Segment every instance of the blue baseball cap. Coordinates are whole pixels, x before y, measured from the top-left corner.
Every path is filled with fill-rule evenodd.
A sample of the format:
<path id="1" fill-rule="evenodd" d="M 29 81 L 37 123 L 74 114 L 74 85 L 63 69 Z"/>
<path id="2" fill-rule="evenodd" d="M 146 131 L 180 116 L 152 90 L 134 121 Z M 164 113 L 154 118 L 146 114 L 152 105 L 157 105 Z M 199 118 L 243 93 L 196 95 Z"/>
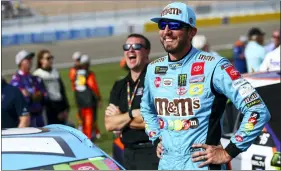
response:
<path id="1" fill-rule="evenodd" d="M 184 3 L 180 2 L 174 2 L 169 4 L 163 9 L 163 10 L 160 17 L 153 18 L 150 20 L 157 23 L 162 19 L 169 19 L 179 21 L 188 24 L 193 27 L 196 27 L 196 17 L 194 11 Z"/>

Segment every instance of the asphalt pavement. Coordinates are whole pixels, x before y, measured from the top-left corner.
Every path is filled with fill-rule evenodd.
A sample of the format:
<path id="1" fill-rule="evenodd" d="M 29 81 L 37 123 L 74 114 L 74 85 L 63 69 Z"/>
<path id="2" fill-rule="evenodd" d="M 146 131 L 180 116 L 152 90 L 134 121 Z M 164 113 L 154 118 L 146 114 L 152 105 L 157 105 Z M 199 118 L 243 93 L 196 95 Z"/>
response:
<path id="1" fill-rule="evenodd" d="M 76 51 L 81 51 L 81 52 L 89 55 L 91 59 L 98 63 L 102 63 L 112 61 L 117 61 L 123 56 L 122 47 L 127 35 L 123 35 L 121 36 L 117 36 L 101 38 L 96 38 L 80 40 L 68 41 L 46 44 L 28 45 L 14 46 L 2 48 L 2 70 L 2 74 L 14 72 L 17 67 L 15 63 L 15 56 L 17 52 L 23 49 L 30 51 L 37 52 L 41 49 L 49 49 L 55 57 L 55 64 L 58 66 L 68 66 L 72 61 L 71 55 Z M 232 44 L 238 39 L 240 35 L 246 35 L 248 31 L 251 27 L 258 27 L 262 29 L 266 34 L 266 39 L 269 40 L 271 36 L 272 31 L 279 28 L 281 24 L 277 21 L 270 21 L 263 23 L 252 23 L 232 25 L 228 25 L 217 27 L 203 28 L 199 28 L 197 34 L 204 34 L 207 38 L 211 46 L 216 47 L 222 47 L 226 45 Z M 158 31 L 153 33 L 145 33 L 144 35 L 148 37 L 151 42 L 152 47 L 151 54 L 154 55 L 164 53 L 162 46 L 160 42 Z"/>

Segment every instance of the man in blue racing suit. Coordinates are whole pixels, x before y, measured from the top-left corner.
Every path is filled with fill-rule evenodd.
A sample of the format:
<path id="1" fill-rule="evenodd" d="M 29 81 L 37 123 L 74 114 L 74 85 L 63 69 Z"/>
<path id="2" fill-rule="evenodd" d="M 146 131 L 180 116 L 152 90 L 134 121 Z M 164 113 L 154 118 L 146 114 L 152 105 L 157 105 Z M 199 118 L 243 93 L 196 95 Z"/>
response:
<path id="1" fill-rule="evenodd" d="M 173 2 L 164 8 L 160 17 L 151 19 L 158 24 L 160 40 L 164 48 L 168 55 L 151 62 L 148 66 L 146 75 L 144 92 L 141 104 L 141 112 L 146 124 L 146 131 L 154 145 L 158 144 L 157 155 L 161 158 L 158 169 L 172 170 L 215 169 L 223 169 L 224 164 L 228 163 L 240 153 L 247 150 L 254 140 L 261 132 L 265 124 L 270 118 L 269 112 L 263 101 L 254 88 L 247 82 L 227 59 L 196 49 L 191 46 L 191 40 L 196 34 L 196 19 L 193 10 L 183 3 Z M 220 144 L 221 130 L 220 120 L 224 110 L 227 99 L 228 97 L 234 104 L 244 115 L 243 120 L 238 131 L 233 136 L 228 146 L 224 149 Z M 161 137 L 161 143 L 157 143 Z"/>

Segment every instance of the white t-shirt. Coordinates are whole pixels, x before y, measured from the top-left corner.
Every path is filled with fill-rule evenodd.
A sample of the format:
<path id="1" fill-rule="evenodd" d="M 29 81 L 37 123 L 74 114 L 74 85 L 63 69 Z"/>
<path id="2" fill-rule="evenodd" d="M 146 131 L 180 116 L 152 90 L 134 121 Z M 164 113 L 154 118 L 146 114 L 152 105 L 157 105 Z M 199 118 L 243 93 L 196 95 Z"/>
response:
<path id="1" fill-rule="evenodd" d="M 266 55 L 264 60 L 263 61 L 263 62 L 260 67 L 260 71 L 264 72 L 265 71 L 277 71 L 279 70 L 280 72 L 280 46 L 278 47 L 272 51 L 270 52 Z"/>
<path id="2" fill-rule="evenodd" d="M 56 69 L 52 69 L 51 73 L 40 68 L 34 71 L 33 75 L 40 77 L 42 79 L 46 89 L 48 93 L 49 98 L 54 101 L 60 101 L 62 99 L 60 83 L 59 84 L 59 79 L 60 77 L 58 71 Z"/>

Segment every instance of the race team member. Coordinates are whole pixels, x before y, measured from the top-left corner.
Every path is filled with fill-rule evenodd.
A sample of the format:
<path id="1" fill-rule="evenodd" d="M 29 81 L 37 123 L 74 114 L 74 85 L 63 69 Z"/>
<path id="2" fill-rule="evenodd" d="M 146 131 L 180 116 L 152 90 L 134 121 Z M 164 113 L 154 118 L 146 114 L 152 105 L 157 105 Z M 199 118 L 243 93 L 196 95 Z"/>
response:
<path id="1" fill-rule="evenodd" d="M 233 52 L 234 66 L 241 74 L 247 73 L 247 67 L 246 62 L 245 55 L 244 53 L 247 42 L 247 40 L 246 36 L 240 36 L 239 40 L 236 41 L 233 48 Z"/>
<path id="2" fill-rule="evenodd" d="M 39 51 L 37 55 L 37 63 L 36 70 L 32 74 L 41 78 L 48 93 L 48 100 L 46 100 L 45 107 L 46 105 L 47 124 L 61 124 L 66 125 L 67 123 L 68 116 L 69 106 L 68 100 L 65 91 L 65 87 L 63 82 L 57 69 L 53 67 L 53 63 L 54 57 L 49 50 L 44 49 Z"/>
<path id="3" fill-rule="evenodd" d="M 219 56 L 215 56 L 192 47 L 191 42 L 197 31 L 195 14 L 192 9 L 183 3 L 173 2 L 164 8 L 160 17 L 150 19 L 158 24 L 160 39 L 163 46 L 168 55 L 158 59 L 148 65 L 144 89 L 144 93 L 141 104 L 141 113 L 144 118 L 146 124 L 146 131 L 152 141 L 158 140 L 161 136 L 162 142 L 158 143 L 157 154 L 161 158 L 158 169 L 171 170 L 221 169 L 241 152 L 246 151 L 260 133 L 270 118 L 269 111 L 255 89 L 249 84 L 231 64 L 227 59 Z M 231 141 L 225 149 L 220 145 L 221 133 L 221 127 L 220 122 L 225 106 L 228 97 L 234 104 L 244 115 L 243 120 L 239 129 L 231 139 Z"/>
<path id="4" fill-rule="evenodd" d="M 77 105 L 79 109 L 79 113 L 80 117 L 82 120 L 82 129 L 84 134 L 90 139 L 92 139 L 92 131 L 94 127 L 95 133 L 97 138 L 100 138 L 100 132 L 98 127 L 96 117 L 97 119 L 97 108 L 102 106 L 101 105 L 101 97 L 100 93 L 94 72 L 90 71 L 89 68 L 90 64 L 89 57 L 86 55 L 82 55 L 80 59 L 80 63 L 76 70 L 75 77 L 75 96 Z"/>
<path id="5" fill-rule="evenodd" d="M 1 93 L 2 98 L 1 103 L 1 127 L 4 128 L 14 128 L 18 127 L 20 128 L 24 127 L 28 127 L 30 123 L 30 116 L 28 111 L 26 102 L 21 92 L 18 88 L 15 87 L 10 85 L 2 78 L 1 83 L 1 89 L 2 95 Z"/>
<path id="6" fill-rule="evenodd" d="M 245 48 L 245 51 L 244 51 L 247 67 L 247 72 L 250 73 L 259 71 L 260 66 L 263 61 L 266 54 L 267 53 L 263 45 L 264 43 L 264 37 L 265 33 L 263 32 L 258 28 L 251 28 L 248 33 L 248 38 L 249 40 Z"/>
<path id="7" fill-rule="evenodd" d="M 127 66 L 131 69 L 126 77 L 115 82 L 111 90 L 110 97 L 110 103 L 105 112 L 105 126 L 107 131 L 122 131 L 121 139 L 124 146 L 124 167 L 129 170 L 157 170 L 159 160 L 156 155 L 156 147 L 154 147 L 146 134 L 144 128 L 144 123 L 140 111 L 140 105 L 142 94 L 143 96 L 144 79 L 146 72 L 147 64 L 149 63 L 150 43 L 148 39 L 142 35 L 138 34 L 130 34 L 127 38 L 126 42 L 123 46 L 124 55 L 126 59 Z"/>
<path id="8" fill-rule="evenodd" d="M 71 82 L 71 86 L 73 91 L 75 91 L 75 82 L 76 70 L 80 63 L 80 59 L 82 54 L 80 51 L 77 51 L 73 53 L 72 58 L 74 62 L 74 66 L 70 68 L 69 73 L 69 78 Z M 78 114 L 77 112 L 76 116 L 78 123 L 78 128 L 81 132 L 82 130 L 82 118 L 80 118 L 80 115 L 78 110 Z"/>
<path id="9" fill-rule="evenodd" d="M 80 63 L 80 61 L 79 63 L 82 54 L 80 53 L 82 52 L 77 51 L 73 53 L 72 58 L 74 62 L 74 66 L 70 68 L 69 73 L 69 78 L 71 82 L 72 86 L 72 90 L 75 90 L 75 80 L 76 70 Z"/>
<path id="10" fill-rule="evenodd" d="M 42 113 L 45 102 L 48 99 L 46 90 L 40 78 L 35 76 L 31 75 L 30 71 L 32 66 L 32 60 L 35 54 L 34 53 L 30 53 L 24 50 L 22 50 L 16 55 L 16 59 L 15 59 L 17 66 L 18 64 L 19 69 L 12 77 L 10 84 L 20 89 L 24 96 L 28 106 L 28 111 L 30 112 L 31 118 L 31 122 L 30 126 L 35 127 L 41 127 L 45 126 L 45 122 Z"/>
<path id="11" fill-rule="evenodd" d="M 271 39 L 271 42 L 265 46 L 265 49 L 267 53 L 272 51 L 277 48 L 280 44 L 280 32 L 281 30 L 277 30 L 273 31 Z"/>
<path id="12" fill-rule="evenodd" d="M 258 70 L 262 72 L 267 71 L 280 71 L 280 44 L 279 47 L 278 47 L 272 51 L 268 53 L 265 57 L 265 60 L 264 58 L 262 65 L 261 63 L 260 70 Z"/>
<path id="13" fill-rule="evenodd" d="M 192 46 L 200 50 L 211 53 L 213 55 L 220 55 L 217 52 L 210 50 L 210 46 L 207 40 L 206 36 L 202 35 L 195 35 L 192 40 Z"/>
<path id="14" fill-rule="evenodd" d="M 120 61 L 120 68 L 125 69 L 127 71 L 129 71 L 130 70 L 127 65 L 126 62 L 126 57 L 123 57 Z"/>

